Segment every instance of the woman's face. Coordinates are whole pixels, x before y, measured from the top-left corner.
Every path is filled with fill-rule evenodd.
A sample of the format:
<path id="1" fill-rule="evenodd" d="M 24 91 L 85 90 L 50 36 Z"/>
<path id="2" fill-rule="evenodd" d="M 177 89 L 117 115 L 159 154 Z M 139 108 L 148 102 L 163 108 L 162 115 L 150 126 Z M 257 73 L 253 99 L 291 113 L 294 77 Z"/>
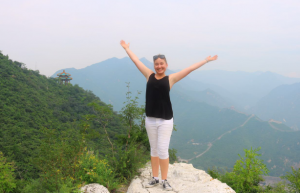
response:
<path id="1" fill-rule="evenodd" d="M 168 65 L 165 61 L 164 59 L 159 58 L 155 60 L 154 63 L 154 68 L 157 74 L 159 74 L 163 75 L 165 72 L 168 66 Z"/>

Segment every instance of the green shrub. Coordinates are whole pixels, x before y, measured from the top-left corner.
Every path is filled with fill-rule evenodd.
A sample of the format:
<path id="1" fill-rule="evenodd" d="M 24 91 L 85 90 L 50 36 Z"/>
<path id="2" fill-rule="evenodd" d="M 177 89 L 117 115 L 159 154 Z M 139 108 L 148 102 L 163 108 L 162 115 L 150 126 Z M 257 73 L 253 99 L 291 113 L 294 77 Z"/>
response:
<path id="1" fill-rule="evenodd" d="M 138 169 L 142 167 L 150 158 L 150 146 L 145 125 L 145 111 L 144 106 L 138 106 L 138 99 L 139 91 L 136 97 L 132 98 L 131 93 L 129 90 L 129 83 L 127 84 L 128 90 L 126 97 L 126 102 L 124 102 L 124 106 L 120 112 L 124 124 L 127 128 L 127 135 L 118 135 L 118 138 L 116 151 L 116 155 L 117 156 L 113 157 L 112 164 L 114 167 L 119 178 L 125 182 L 129 182 L 138 173 Z"/>
<path id="2" fill-rule="evenodd" d="M 117 176 L 121 181 L 125 183 L 130 182 L 133 177 L 138 174 L 138 170 L 145 165 L 146 162 L 150 160 L 150 155 L 148 151 L 147 151 L 145 147 L 141 147 L 133 141 L 129 141 L 127 145 L 127 149 L 125 149 L 125 145 L 118 147 L 116 157 L 111 161 L 115 169 Z"/>
<path id="3" fill-rule="evenodd" d="M 286 175 L 281 177 L 283 179 L 285 179 L 289 181 L 291 183 L 286 186 L 288 186 L 288 190 L 293 193 L 300 193 L 300 168 L 297 170 L 292 167 L 292 173 L 289 172 L 288 171 Z"/>
<path id="4" fill-rule="evenodd" d="M 7 162 L 7 161 L 2 152 L 0 150 L 0 193 L 7 193 L 13 191 L 16 187 L 15 179 L 14 175 L 15 165 L 14 167 L 14 162 Z"/>
<path id="5" fill-rule="evenodd" d="M 27 185 L 23 188 L 22 193 L 33 193 L 31 192 L 41 193 L 46 192 L 42 189 L 44 189 L 40 179 L 30 179 L 27 183 Z"/>
<path id="6" fill-rule="evenodd" d="M 221 179 L 221 177 L 222 175 L 217 167 L 213 167 L 212 169 L 208 168 L 207 171 L 207 172 L 212 178 L 216 179 L 218 179 L 216 178 Z"/>
<path id="7" fill-rule="evenodd" d="M 120 115 L 123 124 L 126 129 L 127 133 L 118 135 L 110 136 L 108 132 L 108 124 L 111 120 L 113 113 L 111 104 L 104 107 L 94 102 L 88 105 L 94 110 L 94 115 L 87 115 L 86 117 L 91 123 L 96 122 L 100 127 L 99 129 L 103 131 L 106 134 L 102 136 L 107 139 L 110 147 L 110 150 L 106 152 L 105 157 L 110 166 L 113 168 L 113 172 L 120 183 L 127 183 L 138 173 L 138 169 L 144 165 L 146 161 L 150 159 L 150 146 L 147 134 L 145 127 L 145 110 L 143 106 L 139 107 L 137 102 L 138 96 L 132 99 L 130 90 L 128 90 L 126 97 L 127 101 L 124 104 L 124 108 L 121 109 Z M 115 143 L 110 139 L 114 137 L 117 143 Z M 127 86 L 129 88 L 129 82 Z M 108 186 L 111 188 L 113 186 Z"/>
<path id="8" fill-rule="evenodd" d="M 115 189 L 118 187 L 119 183 L 115 178 L 115 174 L 112 167 L 109 165 L 107 160 L 103 159 L 101 160 L 98 155 L 98 154 L 94 155 L 91 151 L 83 155 L 80 160 L 77 166 L 76 165 L 77 169 L 76 175 L 76 179 L 85 184 L 96 183 L 100 184 L 106 187 L 110 191 Z"/>
<path id="9" fill-rule="evenodd" d="M 73 186 L 77 187 L 75 184 L 79 182 L 75 180 L 75 174 L 77 171 L 76 165 L 86 150 L 84 147 L 85 145 L 81 138 L 79 132 L 73 129 L 67 129 L 64 131 L 59 132 L 59 131 L 52 129 L 47 129 L 45 128 L 40 130 L 44 133 L 44 137 L 41 141 L 41 146 L 37 149 L 38 157 L 34 158 L 33 162 L 40 171 L 39 176 L 39 184 L 36 185 L 41 186 L 38 190 L 42 192 L 46 192 L 47 191 L 52 192 L 59 191 L 68 181 L 73 180 Z M 35 183 L 36 182 L 31 182 L 31 186 L 35 186 Z"/>
<path id="10" fill-rule="evenodd" d="M 276 183 L 274 186 L 269 186 L 269 185 L 265 187 L 261 187 L 261 191 L 259 192 L 270 193 L 283 193 L 287 192 L 286 189 L 287 185 L 285 181 L 281 182 Z"/>
<path id="11" fill-rule="evenodd" d="M 68 178 L 68 179 L 64 181 L 65 183 L 60 185 L 59 188 L 59 189 L 52 191 L 44 190 L 43 186 L 41 183 L 40 179 L 34 179 L 36 180 L 31 179 L 29 183 L 23 188 L 22 193 L 33 193 L 31 192 L 40 193 L 81 193 L 81 192 L 77 186 L 76 188 L 73 184 L 73 183 L 72 179 Z"/>
<path id="12" fill-rule="evenodd" d="M 225 172 L 225 174 L 221 174 L 220 172 L 215 169 L 209 171 L 208 173 L 213 176 L 217 178 L 221 181 L 225 183 L 235 190 L 238 193 L 255 193 L 261 191 L 261 189 L 259 186 L 259 182 L 265 180 L 260 176 L 266 174 L 269 172 L 265 164 L 262 163 L 264 162 L 256 157 L 261 155 L 257 153 L 261 148 L 260 147 L 256 149 L 252 150 L 252 146 L 250 150 L 244 149 L 245 155 L 243 158 L 240 154 L 239 156 L 241 160 L 237 160 L 232 171 L 230 172 Z"/>
<path id="13" fill-rule="evenodd" d="M 177 150 L 173 148 L 168 150 L 169 152 L 169 160 L 170 164 L 173 164 L 174 162 L 178 162 L 178 159 L 176 155 L 177 151 Z"/>

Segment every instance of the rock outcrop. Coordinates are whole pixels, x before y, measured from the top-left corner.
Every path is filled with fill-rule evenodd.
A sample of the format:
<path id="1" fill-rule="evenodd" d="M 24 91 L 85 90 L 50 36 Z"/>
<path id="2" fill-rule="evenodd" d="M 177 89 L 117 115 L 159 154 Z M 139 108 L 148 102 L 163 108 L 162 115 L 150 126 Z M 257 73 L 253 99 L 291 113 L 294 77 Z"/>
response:
<path id="1" fill-rule="evenodd" d="M 86 185 L 79 190 L 83 191 L 83 193 L 109 193 L 108 189 L 102 185 L 95 183 L 91 184 Z"/>
<path id="2" fill-rule="evenodd" d="M 223 183 L 218 180 L 213 178 L 203 170 L 195 169 L 192 164 L 180 163 L 169 164 L 168 181 L 172 187 L 174 191 L 167 191 L 170 193 L 234 193 L 236 192 L 225 183 Z M 152 188 L 145 188 L 145 186 L 152 177 L 152 171 L 150 162 L 148 162 L 145 168 L 140 169 L 141 175 L 134 178 L 131 183 L 128 189 L 127 193 L 160 193 L 167 192 L 162 189 L 162 185 L 157 186 Z M 159 178 L 161 177 L 160 170 L 159 172 Z"/>

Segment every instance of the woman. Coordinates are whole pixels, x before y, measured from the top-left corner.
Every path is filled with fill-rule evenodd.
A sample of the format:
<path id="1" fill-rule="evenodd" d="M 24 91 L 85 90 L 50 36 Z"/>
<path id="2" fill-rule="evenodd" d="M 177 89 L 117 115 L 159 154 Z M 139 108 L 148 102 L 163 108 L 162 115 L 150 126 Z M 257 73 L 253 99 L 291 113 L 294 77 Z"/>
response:
<path id="1" fill-rule="evenodd" d="M 160 165 L 161 171 L 163 190 L 172 190 L 172 188 L 167 181 L 167 176 L 169 164 L 169 156 L 168 152 L 170 140 L 173 128 L 173 113 L 169 93 L 174 84 L 186 76 L 193 71 L 210 61 L 217 60 L 217 54 L 213 57 L 208 56 L 206 59 L 192 65 L 176 73 L 171 74 L 168 76 L 164 75 L 168 65 L 164 55 L 157 55 L 153 57 L 155 74 L 151 69 L 147 68 L 129 48 L 130 43 L 126 44 L 122 39 L 120 43 L 136 66 L 145 77 L 147 81 L 146 96 L 146 115 L 145 124 L 151 148 L 151 163 L 153 176 L 151 181 L 145 186 L 149 188 L 159 184 L 158 174 Z"/>

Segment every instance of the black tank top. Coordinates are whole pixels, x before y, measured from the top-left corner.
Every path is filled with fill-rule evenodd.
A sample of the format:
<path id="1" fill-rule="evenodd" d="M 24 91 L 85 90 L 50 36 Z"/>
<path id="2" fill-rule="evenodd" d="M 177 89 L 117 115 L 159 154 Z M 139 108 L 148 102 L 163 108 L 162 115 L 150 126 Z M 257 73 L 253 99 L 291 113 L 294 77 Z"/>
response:
<path id="1" fill-rule="evenodd" d="M 146 106 L 145 108 L 146 112 L 146 116 L 151 117 L 162 118 L 168 120 L 172 119 L 173 117 L 173 112 L 169 94 L 170 91 L 169 78 L 170 77 L 166 76 L 161 79 L 157 80 L 155 77 L 155 73 L 152 73 L 149 77 L 147 84 L 146 91 Z"/>

